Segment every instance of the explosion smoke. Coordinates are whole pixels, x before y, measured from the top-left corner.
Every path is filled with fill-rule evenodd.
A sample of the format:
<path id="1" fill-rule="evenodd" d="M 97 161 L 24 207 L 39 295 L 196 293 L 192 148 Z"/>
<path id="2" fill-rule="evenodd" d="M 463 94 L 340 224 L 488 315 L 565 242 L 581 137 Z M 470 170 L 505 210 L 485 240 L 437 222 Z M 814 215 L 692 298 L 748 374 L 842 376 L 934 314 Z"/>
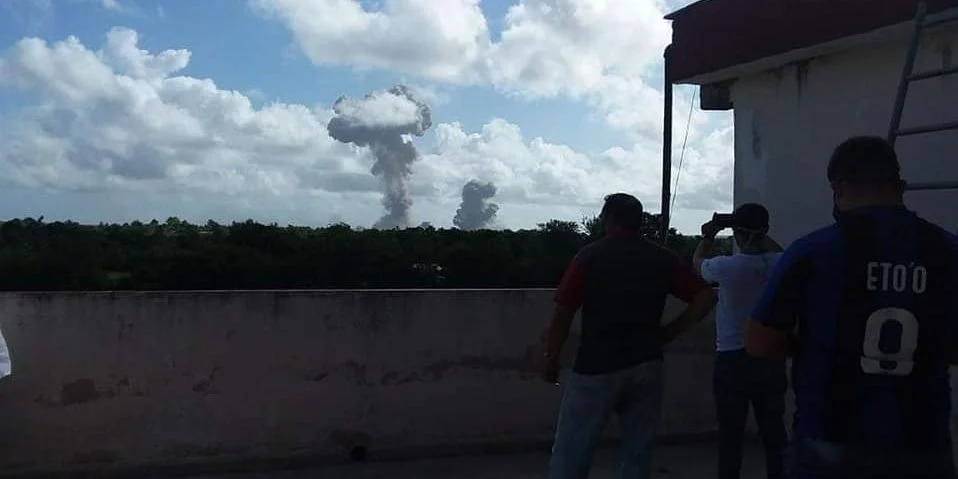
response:
<path id="1" fill-rule="evenodd" d="M 462 187 L 462 202 L 453 220 L 454 225 L 463 230 L 475 230 L 487 228 L 491 225 L 497 214 L 499 206 L 488 201 L 496 195 L 497 189 L 492 182 L 482 183 L 477 180 L 471 180 Z"/>
<path id="2" fill-rule="evenodd" d="M 360 99 L 341 97 L 334 103 L 333 109 L 336 114 L 330 121 L 327 127 L 330 136 L 340 142 L 369 147 L 377 160 L 370 171 L 383 179 L 384 187 L 383 205 L 386 211 L 384 215 L 373 227 L 383 229 L 409 227 L 409 211 L 412 204 L 407 185 L 407 181 L 412 171 L 411 166 L 419 157 L 416 147 L 405 137 L 409 135 L 421 136 L 432 126 L 430 106 L 415 97 L 407 86 L 398 85 L 388 90 L 373 92 Z"/>

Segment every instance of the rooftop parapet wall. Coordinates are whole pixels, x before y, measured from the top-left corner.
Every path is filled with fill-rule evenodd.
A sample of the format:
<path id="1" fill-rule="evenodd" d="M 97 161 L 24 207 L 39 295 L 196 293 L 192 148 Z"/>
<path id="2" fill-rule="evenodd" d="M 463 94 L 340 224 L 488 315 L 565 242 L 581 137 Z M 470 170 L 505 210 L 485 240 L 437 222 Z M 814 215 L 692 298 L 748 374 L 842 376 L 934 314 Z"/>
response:
<path id="1" fill-rule="evenodd" d="M 538 380 L 540 344 L 551 310 L 552 290 L 405 290 L 401 291 L 271 291 L 105 293 L 9 293 L 0 295 L 0 321 L 14 360 L 14 375 L 0 386 L 0 466 L 1 470 L 103 468 L 310 455 L 344 457 L 352 447 L 366 446 L 370 453 L 425 451 L 493 444 L 543 444 L 549 441 L 561 391 Z M 669 347 L 666 410 L 661 432 L 672 437 L 714 430 L 711 396 L 711 326 L 704 325 Z M 677 302 L 669 304 L 669 318 L 682 306 Z"/>

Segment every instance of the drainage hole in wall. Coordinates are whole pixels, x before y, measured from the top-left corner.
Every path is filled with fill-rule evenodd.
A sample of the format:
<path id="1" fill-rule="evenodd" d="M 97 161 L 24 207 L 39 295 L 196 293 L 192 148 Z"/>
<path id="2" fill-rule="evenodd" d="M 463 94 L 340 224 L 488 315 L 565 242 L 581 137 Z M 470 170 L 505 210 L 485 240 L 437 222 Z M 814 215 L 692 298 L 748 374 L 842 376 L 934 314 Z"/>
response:
<path id="1" fill-rule="evenodd" d="M 350 452 L 350 457 L 352 461 L 357 462 L 364 462 L 367 457 L 367 448 L 363 446 L 359 446 L 351 449 Z"/>

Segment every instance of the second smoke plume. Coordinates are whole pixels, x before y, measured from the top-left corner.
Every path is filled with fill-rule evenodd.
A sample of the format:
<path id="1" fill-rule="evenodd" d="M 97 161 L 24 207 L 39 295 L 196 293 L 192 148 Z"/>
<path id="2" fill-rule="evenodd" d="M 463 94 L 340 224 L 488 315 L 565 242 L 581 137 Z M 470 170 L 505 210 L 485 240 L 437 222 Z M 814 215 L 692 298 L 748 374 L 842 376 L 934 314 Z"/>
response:
<path id="1" fill-rule="evenodd" d="M 476 180 L 471 180 L 462 187 L 462 202 L 453 220 L 454 225 L 463 230 L 475 230 L 489 228 L 498 213 L 499 205 L 489 202 L 497 193 L 496 187 L 492 182 L 482 183 Z"/>

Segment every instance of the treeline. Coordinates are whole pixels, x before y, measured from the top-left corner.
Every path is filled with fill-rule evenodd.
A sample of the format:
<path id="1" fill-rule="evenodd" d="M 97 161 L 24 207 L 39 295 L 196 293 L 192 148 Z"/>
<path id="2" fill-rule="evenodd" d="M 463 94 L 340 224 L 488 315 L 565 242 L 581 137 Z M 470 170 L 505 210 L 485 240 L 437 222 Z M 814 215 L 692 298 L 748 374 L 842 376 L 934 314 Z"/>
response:
<path id="1" fill-rule="evenodd" d="M 10 220 L 0 224 L 0 291 L 105 290 L 274 289 L 431 288 L 506 288 L 555 287 L 568 261 L 583 244 L 601 237 L 596 218 L 576 222 L 555 220 L 539 225 L 537 229 L 513 231 L 461 231 L 456 229 L 414 228 L 399 230 L 359 230 L 340 224 L 320 228 L 268 225 L 249 221 L 223 225 L 211 221 L 204 225 L 193 225 L 173 217 L 164 222 L 87 225 L 70 222 L 44 222 L 42 217 Z M 666 245 L 686 259 L 690 258 L 698 237 L 681 236 L 673 230 Z M 647 215 L 647 235 L 654 238 L 659 224 L 656 215 Z"/>

